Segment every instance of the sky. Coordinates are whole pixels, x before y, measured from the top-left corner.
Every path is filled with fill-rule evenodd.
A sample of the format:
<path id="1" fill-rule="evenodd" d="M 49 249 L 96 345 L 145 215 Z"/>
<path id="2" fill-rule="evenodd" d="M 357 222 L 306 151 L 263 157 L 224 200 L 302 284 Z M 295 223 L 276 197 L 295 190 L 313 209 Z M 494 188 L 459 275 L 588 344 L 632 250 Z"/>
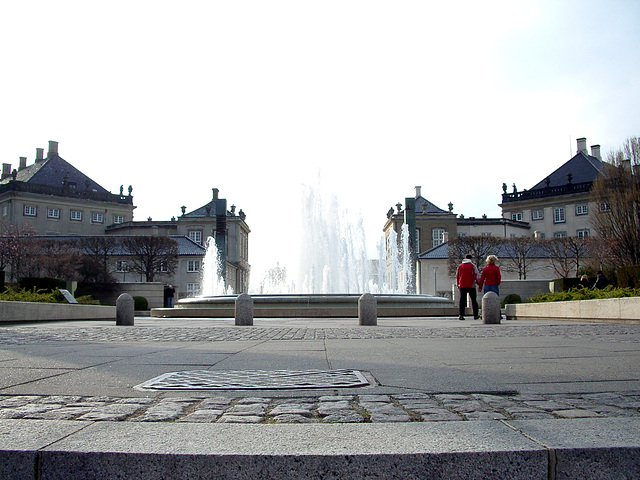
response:
<path id="1" fill-rule="evenodd" d="M 59 142 L 59 155 L 111 192 L 133 185 L 134 220 L 164 220 L 202 206 L 211 199 L 212 188 L 246 214 L 251 231 L 249 260 L 253 267 L 252 282 L 277 262 L 285 265 L 301 245 L 302 194 L 310 186 L 337 197 L 341 208 L 362 221 L 370 250 L 374 252 L 390 207 L 415 194 L 414 186 L 422 186 L 422 196 L 444 209 L 452 201 L 454 214 L 500 216 L 501 184 L 529 189 L 576 153 L 576 138 L 587 137 L 587 145 L 600 144 L 604 156 L 630 136 L 640 136 L 640 2 L 623 0 L 460 1 L 455 2 L 355 0 L 187 1 L 23 1 L 0 3 L 0 159 L 16 168 L 22 155 L 32 164 L 38 147 L 47 149 L 49 139 Z"/>

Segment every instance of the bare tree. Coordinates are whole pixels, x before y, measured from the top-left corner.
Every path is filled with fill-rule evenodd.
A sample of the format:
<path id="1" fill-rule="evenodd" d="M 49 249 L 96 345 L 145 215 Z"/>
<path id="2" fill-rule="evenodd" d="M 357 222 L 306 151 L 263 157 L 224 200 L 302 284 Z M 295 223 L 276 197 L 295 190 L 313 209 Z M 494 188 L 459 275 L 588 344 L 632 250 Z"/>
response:
<path id="1" fill-rule="evenodd" d="M 593 201 L 599 206 L 593 218 L 592 223 L 599 235 L 607 241 L 611 250 L 612 258 L 615 263 L 614 267 L 636 265 L 640 264 L 640 137 L 631 137 L 617 150 L 609 153 L 603 174 L 595 181 L 591 192 Z"/>
<path id="2" fill-rule="evenodd" d="M 13 225 L 9 225 L 0 232 L 0 270 L 4 271 L 8 266 L 10 269 L 10 280 L 15 281 L 29 271 L 28 261 L 32 255 L 33 245 L 33 236 L 36 232 L 28 225 L 17 227 Z"/>
<path id="3" fill-rule="evenodd" d="M 468 254 L 472 255 L 472 260 L 479 269 L 488 255 L 493 254 L 497 254 L 503 241 L 502 239 L 490 236 L 467 236 L 463 237 L 458 237 L 448 242 L 448 267 L 450 275 L 455 276 L 458 266 L 462 260 Z"/>
<path id="4" fill-rule="evenodd" d="M 572 237 L 564 237 L 562 238 L 555 238 L 539 241 L 540 247 L 548 256 L 555 272 L 560 276 L 564 278 L 571 276 L 577 277 L 581 266 L 589 255 L 591 243 L 588 238 Z"/>
<path id="5" fill-rule="evenodd" d="M 77 247 L 77 242 L 72 239 L 67 239 L 63 240 L 55 239 L 40 238 L 35 242 L 34 249 L 34 258 L 38 267 L 38 275 L 42 275 L 63 280 L 78 280 L 79 276 L 79 269 L 81 265 L 81 255 Z"/>
<path id="6" fill-rule="evenodd" d="M 526 280 L 527 274 L 537 268 L 533 262 L 533 258 L 539 245 L 537 240 L 532 237 L 518 237 L 514 238 L 506 239 L 503 243 L 502 265 L 506 271 L 517 272 L 519 280 Z"/>
<path id="7" fill-rule="evenodd" d="M 115 282 L 110 273 L 109 265 L 111 257 L 121 249 L 121 242 L 119 237 L 103 236 L 78 237 L 77 244 L 80 251 L 84 254 L 79 269 L 83 281 L 94 283 L 111 283 Z"/>
<path id="8" fill-rule="evenodd" d="M 156 274 L 161 273 L 165 273 L 170 274 L 174 273 L 177 265 L 178 251 L 178 246 L 176 241 L 167 236 L 155 236 L 132 236 L 123 238 L 123 247 L 131 257 L 132 261 L 131 271 L 144 275 L 147 282 L 153 282 Z"/>

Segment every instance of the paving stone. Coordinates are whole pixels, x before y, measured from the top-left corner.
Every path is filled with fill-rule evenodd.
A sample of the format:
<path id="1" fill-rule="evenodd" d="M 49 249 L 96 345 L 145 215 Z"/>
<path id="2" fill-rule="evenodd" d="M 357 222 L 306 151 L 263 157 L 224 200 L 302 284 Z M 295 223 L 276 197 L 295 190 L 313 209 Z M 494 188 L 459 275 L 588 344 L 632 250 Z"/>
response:
<path id="1" fill-rule="evenodd" d="M 268 398 L 256 397 L 245 397 L 247 398 L 242 398 L 238 400 L 237 404 L 267 404 L 272 400 Z"/>
<path id="2" fill-rule="evenodd" d="M 393 395 L 393 397 L 399 400 L 423 399 L 431 398 L 427 394 L 423 393 L 406 393 L 404 394 L 397 394 Z"/>
<path id="3" fill-rule="evenodd" d="M 566 409 L 570 409 L 571 406 L 553 401 L 544 400 L 542 401 L 525 401 L 524 403 L 529 406 L 539 409 L 547 411 L 561 410 Z"/>
<path id="4" fill-rule="evenodd" d="M 217 423 L 259 423 L 262 421 L 263 417 L 255 415 L 241 415 L 223 414 L 217 421 Z"/>
<path id="5" fill-rule="evenodd" d="M 505 420 L 509 418 L 499 412 L 491 411 L 477 411 L 475 412 L 469 412 L 464 414 L 465 418 L 469 420 Z"/>
<path id="6" fill-rule="evenodd" d="M 550 413 L 543 411 L 536 411 L 532 412 L 527 411 L 521 412 L 513 414 L 512 415 L 514 419 L 523 420 L 551 419 L 557 418 Z"/>
<path id="7" fill-rule="evenodd" d="M 332 413 L 337 411 L 348 410 L 353 410 L 349 402 L 345 401 L 339 401 L 335 402 L 323 402 L 318 405 L 318 412 L 321 416 L 328 415 Z"/>
<path id="8" fill-rule="evenodd" d="M 360 423 L 364 422 L 364 417 L 355 411 L 351 410 L 352 411 L 339 411 L 328 415 L 322 419 L 322 423 Z"/>
<path id="9" fill-rule="evenodd" d="M 567 410 L 560 410 L 551 412 L 552 414 L 562 418 L 591 418 L 600 417 L 603 416 L 593 411 L 578 409 L 571 409 Z"/>
<path id="10" fill-rule="evenodd" d="M 254 403 L 250 404 L 238 404 L 228 409 L 226 413 L 233 415 L 263 415 L 266 409 L 266 404 L 258 403 L 259 404 Z"/>
<path id="11" fill-rule="evenodd" d="M 177 422 L 200 423 L 212 423 L 216 421 L 225 411 L 218 409 L 200 409 L 202 410 L 197 410 L 176 420 Z"/>
<path id="12" fill-rule="evenodd" d="M 200 402 L 199 407 L 206 408 L 221 406 L 227 406 L 232 403 L 232 398 L 226 397 L 214 397 L 210 398 L 205 398 Z"/>
<path id="13" fill-rule="evenodd" d="M 432 409 L 430 410 L 426 410 L 420 413 L 423 421 L 427 422 L 448 421 L 461 421 L 464 419 L 460 416 L 445 409 Z"/>
<path id="14" fill-rule="evenodd" d="M 307 416 L 296 414 L 281 414 L 274 417 L 274 423 L 315 423 L 319 421 L 316 419 L 310 418 Z"/>
<path id="15" fill-rule="evenodd" d="M 38 396 L 16 396 L 14 397 L 5 397 L 0 400 L 0 408 L 9 408 L 23 406 L 38 400 L 42 397 Z"/>
<path id="16" fill-rule="evenodd" d="M 82 397 L 80 396 L 48 396 L 42 397 L 39 401 L 39 403 L 50 404 L 64 404 L 81 401 Z"/>
<path id="17" fill-rule="evenodd" d="M 75 418 L 88 412 L 91 409 L 80 407 L 63 407 L 57 409 L 39 413 L 34 413 L 23 418 L 27 418 L 32 419 L 53 420 L 70 420 Z"/>
<path id="18" fill-rule="evenodd" d="M 322 396 L 317 399 L 321 402 L 332 402 L 345 401 L 349 401 L 353 400 L 353 396 L 351 395 L 335 395 L 331 396 Z"/>
<path id="19" fill-rule="evenodd" d="M 390 402 L 391 400 L 390 396 L 388 395 L 359 395 L 358 398 L 360 403 L 365 402 Z"/>
<path id="20" fill-rule="evenodd" d="M 295 414 L 305 416 L 311 416 L 311 411 L 313 407 L 313 404 L 284 404 L 274 407 L 268 414 L 274 416 L 288 414 Z"/>

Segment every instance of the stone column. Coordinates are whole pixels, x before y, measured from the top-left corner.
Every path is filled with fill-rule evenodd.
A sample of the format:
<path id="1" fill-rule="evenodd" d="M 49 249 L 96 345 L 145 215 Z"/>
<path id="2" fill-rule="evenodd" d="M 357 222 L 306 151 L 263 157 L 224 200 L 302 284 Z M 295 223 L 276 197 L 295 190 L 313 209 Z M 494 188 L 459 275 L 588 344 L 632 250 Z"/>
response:
<path id="1" fill-rule="evenodd" d="M 131 295 L 127 293 L 123 293 L 117 298 L 116 305 L 116 325 L 134 325 L 134 301 Z"/>
<path id="2" fill-rule="evenodd" d="M 249 326 L 253 325 L 254 306 L 252 297 L 246 293 L 242 293 L 236 298 L 235 303 L 235 325 L 245 326 Z"/>
<path id="3" fill-rule="evenodd" d="M 373 326 L 377 325 L 377 301 L 375 297 L 370 293 L 365 293 L 359 298 L 358 303 L 358 312 L 359 324 L 365 326 Z"/>
<path id="4" fill-rule="evenodd" d="M 485 294 L 482 299 L 482 314 L 483 324 L 501 324 L 501 317 L 499 296 L 494 292 L 489 291 Z"/>

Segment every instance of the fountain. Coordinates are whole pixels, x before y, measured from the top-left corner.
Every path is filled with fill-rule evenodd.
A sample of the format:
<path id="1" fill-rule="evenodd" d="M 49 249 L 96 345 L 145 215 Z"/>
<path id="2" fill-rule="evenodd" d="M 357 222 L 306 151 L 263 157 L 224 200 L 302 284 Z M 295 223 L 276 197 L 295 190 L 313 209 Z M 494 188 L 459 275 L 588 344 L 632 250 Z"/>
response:
<path id="1" fill-rule="evenodd" d="M 259 293 L 250 292 L 254 305 L 254 316 L 271 318 L 294 317 L 357 317 L 357 302 L 362 293 L 372 293 L 376 297 L 379 317 L 392 316 L 435 316 L 455 314 L 451 301 L 445 298 L 423 295 L 407 294 L 414 282 L 411 261 L 408 225 L 404 223 L 398 240 L 398 234 L 392 230 L 386 239 L 382 238 L 378 243 L 377 282 L 373 281 L 370 274 L 372 266 L 367 254 L 364 230 L 361 219 L 354 222 L 346 210 L 341 209 L 335 196 L 327 200 L 315 190 L 309 188 L 302 203 L 305 227 L 303 237 L 299 243 L 302 247 L 297 283 L 287 281 L 285 268 L 278 265 L 272 269 L 261 285 Z M 236 296 L 226 289 L 222 278 L 215 242 L 210 239 L 207 244 L 207 253 L 204 259 L 201 296 L 179 300 L 173 309 L 152 309 L 152 317 L 233 317 Z"/>

